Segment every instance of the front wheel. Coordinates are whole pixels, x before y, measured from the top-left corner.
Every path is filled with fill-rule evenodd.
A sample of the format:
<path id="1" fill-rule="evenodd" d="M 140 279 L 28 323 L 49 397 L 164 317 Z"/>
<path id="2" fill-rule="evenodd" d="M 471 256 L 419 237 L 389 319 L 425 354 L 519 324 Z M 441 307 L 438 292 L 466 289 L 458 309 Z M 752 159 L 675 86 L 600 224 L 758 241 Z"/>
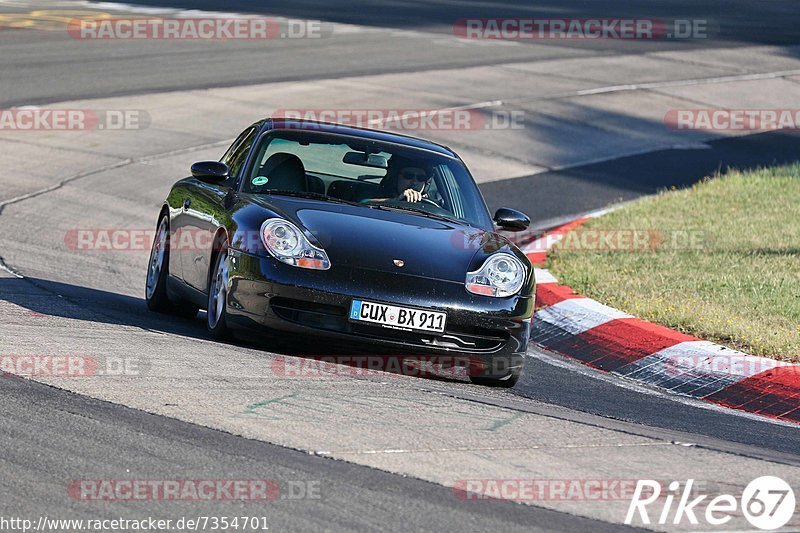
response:
<path id="1" fill-rule="evenodd" d="M 485 386 L 505 388 L 511 388 L 515 386 L 522 372 L 522 368 L 524 363 L 524 358 L 516 355 L 509 359 L 503 358 L 498 359 L 492 362 L 491 368 L 486 368 L 482 365 L 471 365 L 469 368 L 469 376 L 470 380 L 473 384 Z"/>
<path id="2" fill-rule="evenodd" d="M 227 244 L 223 243 L 217 257 L 210 277 L 207 312 L 207 327 L 212 337 L 221 340 L 226 339 L 230 337 L 230 331 L 227 326 L 227 316 L 226 312 L 227 300 L 227 289 L 229 277 Z"/>
<path id="3" fill-rule="evenodd" d="M 507 376 L 498 378 L 494 377 L 476 376 L 470 376 L 470 381 L 476 385 L 505 388 L 511 388 L 515 386 L 520 376 L 520 371 L 510 372 Z"/>

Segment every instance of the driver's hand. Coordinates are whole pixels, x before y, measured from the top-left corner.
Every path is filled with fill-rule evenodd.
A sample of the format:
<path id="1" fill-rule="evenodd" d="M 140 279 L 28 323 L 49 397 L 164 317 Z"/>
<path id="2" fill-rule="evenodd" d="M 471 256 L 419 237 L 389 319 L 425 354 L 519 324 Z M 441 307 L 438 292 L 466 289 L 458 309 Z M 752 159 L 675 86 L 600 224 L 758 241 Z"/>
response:
<path id="1" fill-rule="evenodd" d="M 400 198 L 402 200 L 413 203 L 421 201 L 423 197 L 422 193 L 414 189 L 409 188 L 404 191 Z"/>

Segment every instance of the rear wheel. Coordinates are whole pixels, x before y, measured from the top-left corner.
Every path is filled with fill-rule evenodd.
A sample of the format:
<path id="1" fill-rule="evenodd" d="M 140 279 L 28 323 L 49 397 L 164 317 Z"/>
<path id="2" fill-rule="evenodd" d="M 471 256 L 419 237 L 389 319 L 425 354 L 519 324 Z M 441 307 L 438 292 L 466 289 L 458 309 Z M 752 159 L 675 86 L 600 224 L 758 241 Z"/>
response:
<path id="1" fill-rule="evenodd" d="M 190 303 L 181 301 L 175 302 L 170 300 L 166 286 L 169 273 L 169 223 L 168 218 L 165 214 L 161 219 L 152 245 L 146 281 L 145 297 L 148 308 L 153 311 L 174 314 L 192 319 L 197 313 L 199 307 Z"/>
<path id="2" fill-rule="evenodd" d="M 227 289 L 229 277 L 227 243 L 223 242 L 220 247 L 220 251 L 217 255 L 210 279 L 207 312 L 207 327 L 212 336 L 217 339 L 226 339 L 230 337 L 230 331 L 227 326 L 227 316 L 226 312 L 227 300 Z"/>

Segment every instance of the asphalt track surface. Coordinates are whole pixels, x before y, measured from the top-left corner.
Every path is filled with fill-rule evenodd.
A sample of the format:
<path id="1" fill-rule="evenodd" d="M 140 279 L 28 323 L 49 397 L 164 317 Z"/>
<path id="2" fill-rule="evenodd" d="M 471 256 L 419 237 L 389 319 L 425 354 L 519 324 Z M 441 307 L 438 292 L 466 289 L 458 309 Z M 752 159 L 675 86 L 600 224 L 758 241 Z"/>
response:
<path id="1" fill-rule="evenodd" d="M 671 187 L 684 187 L 729 168 L 746 169 L 797 162 L 797 150 L 800 136 L 792 132 L 776 132 L 707 142 L 707 149 L 688 150 L 680 149 L 667 149 L 556 171 L 543 172 L 529 177 L 495 181 L 480 186 L 490 209 L 506 206 L 522 210 L 530 214 L 539 225 L 544 221 L 562 220 L 576 214 L 589 212 L 616 202 L 627 201 Z"/>
<path id="2" fill-rule="evenodd" d="M 116 516 L 119 507 L 99 504 L 88 512 L 85 504 L 64 498 L 64 480 L 82 476 L 113 478 L 130 469 L 142 478 L 163 476 L 165 469 L 183 472 L 185 478 L 252 477 L 319 480 L 326 488 L 323 500 L 280 501 L 268 510 L 270 524 L 277 530 L 556 530 L 561 531 L 618 530 L 621 526 L 529 505 L 506 502 L 459 502 L 449 488 L 359 465 L 329 459 L 83 396 L 31 381 L 7 378 L 0 380 L 2 472 L 0 487 L 0 516 Z M 104 50 L 45 33 L 0 34 L 1 106 L 7 106 L 161 91 L 387 72 L 414 72 L 492 63 L 497 60 L 558 58 L 562 47 L 570 57 L 585 52 L 577 42 L 541 51 L 536 46 L 456 50 L 396 49 L 406 43 L 404 35 L 380 31 L 331 38 L 326 46 L 286 44 L 286 49 L 266 54 L 247 43 L 221 47 L 187 47 L 182 43 L 150 43 L 150 49 L 121 47 L 112 58 Z M 547 354 L 530 358 L 521 382 L 511 391 L 486 390 L 458 382 L 434 380 L 418 385 L 459 399 L 615 431 L 692 443 L 703 448 L 784 465 L 800 466 L 800 433 L 796 428 L 677 401 L 653 391 L 634 388 Z M 489 207 L 507 205 L 529 211 L 536 225 L 654 192 L 663 187 L 689 184 L 717 169 L 796 161 L 800 143 L 794 134 L 769 134 L 710 142 L 705 150 L 666 150 L 482 185 Z M 0 298 L 33 312 L 65 319 L 87 318 L 101 324 L 139 327 L 179 338 L 204 339 L 204 323 L 152 316 L 139 298 L 64 280 L 0 278 Z M 793 2 L 655 2 L 644 14 L 640 3 L 592 3 L 597 14 L 717 18 L 729 31 L 714 46 L 733 47 L 748 44 L 797 44 L 800 40 L 800 17 Z M 260 3 L 258 12 L 394 29 L 448 32 L 454 17 L 498 16 L 493 5 L 454 2 L 447 5 L 374 3 L 352 10 L 332 3 Z M 249 510 L 224 504 L 185 505 L 151 502 L 125 508 L 133 515 L 185 516 L 189 514 L 230 514 Z M 553 17 L 582 15 L 582 2 L 555 2 L 536 6 Z M 709 43 L 665 43 L 637 44 L 641 52 Z M 224 11 L 254 12 L 250 2 L 225 2 Z M 503 16 L 530 16 L 530 9 L 504 5 Z M 43 211 L 60 207 L 45 194 L 37 198 Z M 191 2 L 193 9 L 219 9 L 219 2 Z M 236 346 L 270 354 L 261 346 L 245 340 Z M 615 55 L 619 43 L 607 43 L 601 54 Z M 162 2 L 139 2 L 160 7 Z"/>
<path id="3" fill-rule="evenodd" d="M 5 412 L 4 423 L 7 429 L 0 438 L 4 454 L 4 475 L 18 480 L 9 494 L 3 486 L 4 515 L 29 516 L 81 516 L 86 509 L 69 508 L 52 488 L 71 476 L 79 465 L 92 470 L 99 480 L 113 478 L 133 464 L 149 466 L 138 471 L 143 478 L 157 479 L 165 467 L 182 470 L 191 479 L 266 479 L 287 480 L 282 489 L 288 495 L 288 483 L 313 479 L 318 490 L 324 487 L 324 500 L 286 498 L 272 502 L 268 511 L 262 511 L 271 530 L 290 531 L 336 530 L 369 531 L 395 528 L 401 515 L 404 528 L 416 531 L 473 530 L 535 531 L 574 530 L 616 531 L 619 527 L 562 513 L 502 501 L 483 506 L 453 498 L 452 490 L 435 484 L 385 473 L 353 464 L 316 457 L 309 454 L 240 437 L 90 399 L 17 378 L 6 378 L 0 393 Z M 151 516 L 178 521 L 181 517 L 255 515 L 247 504 L 197 503 L 152 502 L 138 509 Z M 90 518 L 115 518 L 119 511 L 98 504 Z M 42 432 L 42 427 L 58 433 L 58 442 Z M 34 418 L 25 406 L 36 405 Z M 299 496 L 302 490 L 314 490 L 314 484 L 304 489 L 294 489 Z"/>
<path id="4" fill-rule="evenodd" d="M 504 62 L 555 59 L 594 54 L 607 55 L 716 47 L 738 47 L 750 45 L 787 45 L 800 43 L 800 14 L 791 0 L 777 0 L 768 2 L 730 1 L 659 1 L 643 3 L 604 0 L 600 2 L 554 1 L 528 4 L 454 1 L 444 3 L 373 1 L 355 5 L 345 2 L 307 1 L 303 2 L 181 1 L 144 0 L 135 4 L 150 7 L 250 13 L 320 20 L 327 24 L 359 24 L 370 30 L 350 33 L 323 31 L 321 39 L 274 41 L 267 50 L 260 42 L 189 43 L 171 41 L 114 43 L 111 54 L 107 43 L 80 41 L 49 32 L 0 32 L 2 81 L 0 103 L 3 107 L 147 92 L 304 80 L 396 72 L 428 72 L 435 77 L 438 71 Z M 705 20 L 722 29 L 708 39 L 636 41 L 603 40 L 579 41 L 520 42 L 520 46 L 434 46 L 414 38 L 414 30 L 452 35 L 454 20 L 470 17 L 636 18 L 691 19 Z M 0 13 L 23 11 L 13 2 L 0 6 Z M 81 10 L 81 2 L 62 2 L 59 7 Z"/>

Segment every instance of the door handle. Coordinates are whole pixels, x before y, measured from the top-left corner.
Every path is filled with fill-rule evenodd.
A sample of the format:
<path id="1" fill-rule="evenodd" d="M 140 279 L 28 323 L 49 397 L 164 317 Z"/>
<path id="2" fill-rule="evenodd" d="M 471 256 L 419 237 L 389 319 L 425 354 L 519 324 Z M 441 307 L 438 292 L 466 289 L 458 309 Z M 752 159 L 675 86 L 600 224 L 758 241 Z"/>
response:
<path id="1" fill-rule="evenodd" d="M 188 198 L 184 200 L 183 205 L 184 210 L 188 209 L 190 207 L 191 203 L 191 199 L 189 198 Z"/>

